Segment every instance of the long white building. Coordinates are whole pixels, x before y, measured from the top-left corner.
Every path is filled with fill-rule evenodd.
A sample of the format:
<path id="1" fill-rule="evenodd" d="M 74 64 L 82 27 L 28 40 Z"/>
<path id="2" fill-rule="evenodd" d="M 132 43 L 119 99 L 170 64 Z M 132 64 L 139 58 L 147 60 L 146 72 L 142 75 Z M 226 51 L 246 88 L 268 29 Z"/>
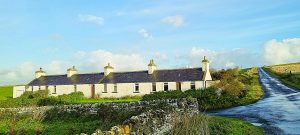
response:
<path id="1" fill-rule="evenodd" d="M 210 74 L 209 67 L 209 62 L 205 56 L 202 62 L 202 68 L 195 68 L 173 69 L 157 69 L 157 66 L 152 59 L 148 65 L 148 70 L 142 71 L 120 72 L 114 72 L 114 68 L 108 63 L 108 65 L 104 67 L 104 72 L 98 73 L 82 74 L 78 74 L 77 69 L 73 66 L 67 70 L 67 74 L 61 75 L 46 75 L 46 72 L 41 69 L 35 72 L 35 79 L 31 81 L 28 85 L 24 86 L 14 86 L 14 92 L 13 97 L 15 98 L 20 96 L 26 91 L 49 90 L 51 96 L 55 96 L 64 94 L 68 94 L 74 92 L 83 92 L 85 96 L 90 98 L 99 97 L 117 97 L 130 96 L 150 94 L 152 92 L 163 91 L 176 90 L 180 90 L 197 89 L 207 87 L 213 83 L 212 78 Z"/>

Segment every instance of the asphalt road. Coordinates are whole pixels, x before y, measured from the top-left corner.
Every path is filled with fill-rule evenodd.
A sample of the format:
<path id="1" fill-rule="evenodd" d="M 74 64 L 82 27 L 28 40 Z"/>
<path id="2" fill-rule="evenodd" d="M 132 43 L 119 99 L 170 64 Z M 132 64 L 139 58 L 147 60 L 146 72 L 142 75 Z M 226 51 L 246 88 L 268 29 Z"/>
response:
<path id="1" fill-rule="evenodd" d="M 237 118 L 242 119 L 248 121 L 257 126 L 261 127 L 265 130 L 266 134 L 274 135 L 278 135 L 285 134 L 292 135 L 296 134 L 300 135 L 300 92 L 292 88 L 286 86 L 276 79 L 267 74 L 264 70 L 260 68 L 259 70 L 260 80 L 265 94 L 264 95 L 263 99 L 253 104 L 242 106 L 221 110 L 214 111 L 207 113 L 210 115 L 224 116 Z"/>

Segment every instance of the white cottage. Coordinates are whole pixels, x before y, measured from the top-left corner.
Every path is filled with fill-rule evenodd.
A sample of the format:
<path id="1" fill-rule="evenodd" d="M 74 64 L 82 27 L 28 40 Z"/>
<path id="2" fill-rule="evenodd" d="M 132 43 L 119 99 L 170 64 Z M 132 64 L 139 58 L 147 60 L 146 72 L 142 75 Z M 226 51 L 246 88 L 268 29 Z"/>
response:
<path id="1" fill-rule="evenodd" d="M 197 89 L 207 87 L 213 83 L 212 78 L 210 74 L 209 67 L 209 62 L 205 56 L 202 62 L 202 68 L 195 68 L 173 69 L 157 69 L 157 66 L 152 59 L 148 65 L 148 70 L 142 71 L 120 72 L 114 72 L 114 68 L 108 62 L 108 65 L 104 67 L 104 72 L 98 73 L 82 74 L 78 74 L 77 69 L 73 66 L 67 70 L 67 74 L 63 75 L 46 75 L 46 73 L 41 67 L 39 71 L 36 71 L 35 76 L 36 78 L 32 81 L 26 86 L 14 86 L 14 98 L 19 96 L 26 91 L 49 90 L 51 96 L 55 96 L 64 94 L 68 94 L 74 92 L 83 92 L 86 97 L 93 98 L 97 96 L 100 97 L 117 97 L 130 96 L 150 94 L 152 92 L 163 91 L 176 90 L 180 90 Z"/>

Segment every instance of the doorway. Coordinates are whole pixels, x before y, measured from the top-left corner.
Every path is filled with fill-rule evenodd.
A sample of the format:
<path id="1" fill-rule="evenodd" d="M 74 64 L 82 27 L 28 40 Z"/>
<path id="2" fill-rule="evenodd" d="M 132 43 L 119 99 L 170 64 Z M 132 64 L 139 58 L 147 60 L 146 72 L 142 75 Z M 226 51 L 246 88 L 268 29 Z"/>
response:
<path id="1" fill-rule="evenodd" d="M 176 82 L 176 90 L 181 90 L 181 82 Z"/>

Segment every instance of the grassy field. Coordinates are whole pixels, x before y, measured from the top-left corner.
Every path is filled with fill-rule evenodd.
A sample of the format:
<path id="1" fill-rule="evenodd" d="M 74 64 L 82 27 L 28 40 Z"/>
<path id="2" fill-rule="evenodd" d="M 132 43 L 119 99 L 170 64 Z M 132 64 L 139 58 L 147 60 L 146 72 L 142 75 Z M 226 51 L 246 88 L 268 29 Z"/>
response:
<path id="1" fill-rule="evenodd" d="M 300 63 L 291 63 L 289 64 L 285 64 L 269 66 L 264 66 L 263 69 L 268 72 L 268 73 L 274 77 L 278 78 L 279 80 L 285 84 L 298 89 L 300 90 Z"/>
<path id="2" fill-rule="evenodd" d="M 6 100 L 8 98 L 12 98 L 13 94 L 13 87 L 11 86 L 0 86 L 0 102 L 2 100 Z"/>
<path id="3" fill-rule="evenodd" d="M 265 134 L 261 128 L 255 126 L 248 122 L 242 121 L 238 119 L 222 117 L 218 116 L 209 116 L 209 122 L 210 134 L 213 135 L 263 135 Z"/>

